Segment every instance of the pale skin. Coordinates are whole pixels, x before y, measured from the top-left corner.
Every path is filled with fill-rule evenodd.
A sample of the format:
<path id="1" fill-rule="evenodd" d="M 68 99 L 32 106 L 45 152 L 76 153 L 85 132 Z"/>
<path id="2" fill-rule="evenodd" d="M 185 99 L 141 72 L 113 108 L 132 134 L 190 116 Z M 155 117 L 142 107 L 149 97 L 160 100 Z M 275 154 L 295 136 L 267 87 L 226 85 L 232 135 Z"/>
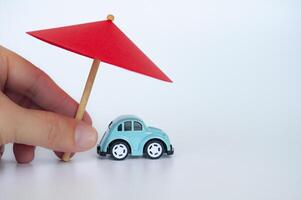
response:
<path id="1" fill-rule="evenodd" d="M 91 119 L 86 112 L 82 122 L 73 118 L 78 107 L 78 103 L 59 87 L 54 82 L 48 75 L 20 56 L 4 47 L 0 46 L 0 140 L 0 159 L 4 151 L 4 144 L 13 143 L 13 150 L 17 163 L 28 163 L 32 161 L 34 157 L 35 146 L 40 146 L 54 151 L 57 156 L 61 158 L 64 152 L 80 152 L 85 151 L 96 145 L 98 132 L 93 128 Z"/>

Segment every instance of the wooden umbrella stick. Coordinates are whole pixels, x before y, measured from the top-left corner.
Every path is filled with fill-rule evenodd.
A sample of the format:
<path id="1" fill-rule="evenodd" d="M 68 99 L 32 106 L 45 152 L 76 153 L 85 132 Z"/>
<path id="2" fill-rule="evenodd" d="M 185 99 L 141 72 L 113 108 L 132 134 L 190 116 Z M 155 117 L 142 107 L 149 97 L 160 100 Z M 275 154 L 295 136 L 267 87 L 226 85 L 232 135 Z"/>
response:
<path id="1" fill-rule="evenodd" d="M 87 103 L 92 89 L 93 85 L 98 69 L 99 68 L 100 60 L 94 59 L 89 74 L 81 99 L 80 104 L 79 104 L 75 118 L 75 119 L 80 120 L 82 120 L 84 115 Z M 67 162 L 68 160 L 69 162 L 70 158 L 71 153 L 67 152 L 63 154 L 62 160 Z"/>

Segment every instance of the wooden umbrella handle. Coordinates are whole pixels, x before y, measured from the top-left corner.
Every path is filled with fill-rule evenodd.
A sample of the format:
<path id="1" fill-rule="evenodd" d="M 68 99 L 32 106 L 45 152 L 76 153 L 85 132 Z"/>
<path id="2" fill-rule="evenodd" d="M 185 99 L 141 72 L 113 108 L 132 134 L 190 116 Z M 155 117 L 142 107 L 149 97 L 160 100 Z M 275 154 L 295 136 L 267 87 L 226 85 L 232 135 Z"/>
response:
<path id="1" fill-rule="evenodd" d="M 94 59 L 90 70 L 88 78 L 86 82 L 85 86 L 81 99 L 80 104 L 79 104 L 75 118 L 75 119 L 80 120 L 82 120 L 84 115 L 86 106 L 91 92 L 96 75 L 100 64 L 100 60 Z M 69 162 L 70 158 L 71 153 L 69 152 L 67 152 L 63 154 L 62 160 L 67 162 L 68 160 Z"/>

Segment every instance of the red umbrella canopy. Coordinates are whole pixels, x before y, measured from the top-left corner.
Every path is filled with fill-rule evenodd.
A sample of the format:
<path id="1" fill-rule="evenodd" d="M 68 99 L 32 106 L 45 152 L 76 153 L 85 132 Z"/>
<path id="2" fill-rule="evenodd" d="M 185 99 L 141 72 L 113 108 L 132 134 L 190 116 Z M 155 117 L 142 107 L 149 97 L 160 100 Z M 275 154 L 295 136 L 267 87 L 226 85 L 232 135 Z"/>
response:
<path id="1" fill-rule="evenodd" d="M 28 32 L 28 34 L 41 40 L 51 44 L 65 49 L 94 59 L 98 59 L 102 61 L 119 67 L 155 78 L 163 81 L 172 82 L 170 78 L 166 75 L 142 52 L 111 20 L 106 20 L 104 21 L 100 21 L 82 24 L 49 29 Z"/>

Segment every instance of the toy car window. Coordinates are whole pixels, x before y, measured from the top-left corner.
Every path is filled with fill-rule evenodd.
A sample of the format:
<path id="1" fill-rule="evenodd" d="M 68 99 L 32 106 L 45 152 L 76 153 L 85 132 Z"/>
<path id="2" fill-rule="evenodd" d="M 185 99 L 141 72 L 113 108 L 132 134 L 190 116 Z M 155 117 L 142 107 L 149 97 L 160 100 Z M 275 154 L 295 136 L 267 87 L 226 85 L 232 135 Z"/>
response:
<path id="1" fill-rule="evenodd" d="M 128 121 L 124 122 L 124 131 L 132 131 L 132 122 L 131 121 Z"/>
<path id="2" fill-rule="evenodd" d="M 118 127 L 118 131 L 122 131 L 122 125 L 121 123 Z"/>
<path id="3" fill-rule="evenodd" d="M 136 121 L 134 121 L 134 131 L 141 131 L 142 129 L 142 124 Z"/>

